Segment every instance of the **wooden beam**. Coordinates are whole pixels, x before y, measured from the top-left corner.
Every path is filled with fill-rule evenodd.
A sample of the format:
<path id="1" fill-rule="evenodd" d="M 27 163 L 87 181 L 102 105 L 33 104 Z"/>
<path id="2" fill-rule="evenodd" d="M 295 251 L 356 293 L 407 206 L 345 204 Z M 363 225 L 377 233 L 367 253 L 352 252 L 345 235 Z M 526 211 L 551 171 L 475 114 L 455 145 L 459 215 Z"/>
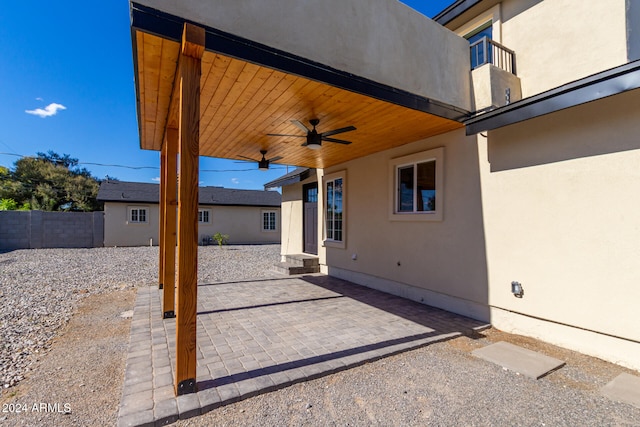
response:
<path id="1" fill-rule="evenodd" d="M 176 325 L 176 373 L 175 390 L 177 395 L 196 392 L 196 341 L 197 295 L 198 217 L 199 149 L 200 95 L 201 59 L 204 49 L 204 29 L 185 23 L 183 31 L 182 44 L 178 70 L 179 89 L 177 102 L 178 106 L 179 154 L 180 173 L 178 187 L 178 279 Z"/>
<path id="2" fill-rule="evenodd" d="M 164 255 L 165 251 L 165 223 L 164 219 L 165 209 L 165 187 L 166 153 L 166 149 L 167 143 L 165 141 L 161 150 L 160 163 L 160 186 L 159 191 L 160 195 L 159 210 L 159 268 L 158 279 L 159 289 L 163 289 L 163 285 L 165 264 L 165 259 Z"/>
<path id="3" fill-rule="evenodd" d="M 161 207 L 163 220 L 162 228 L 164 229 L 164 247 L 161 255 L 163 258 L 164 267 L 163 272 L 163 301 L 162 307 L 163 318 L 170 318 L 175 317 L 175 283 L 176 261 L 176 233 L 177 195 L 176 191 L 177 181 L 177 156 L 179 137 L 177 129 L 167 129 L 164 143 L 162 153 L 165 160 L 165 166 L 162 172 L 161 181 L 164 182 L 164 205 Z"/>

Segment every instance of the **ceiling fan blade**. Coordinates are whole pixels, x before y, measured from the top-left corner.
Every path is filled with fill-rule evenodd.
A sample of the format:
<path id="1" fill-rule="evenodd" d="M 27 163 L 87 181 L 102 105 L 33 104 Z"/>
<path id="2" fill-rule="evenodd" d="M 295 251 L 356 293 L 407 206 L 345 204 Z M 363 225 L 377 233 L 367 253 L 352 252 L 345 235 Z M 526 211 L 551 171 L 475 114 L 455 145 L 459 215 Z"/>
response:
<path id="1" fill-rule="evenodd" d="M 347 145 L 353 143 L 350 141 L 343 140 L 332 138 L 328 138 L 323 136 L 322 139 L 324 141 L 338 143 Z"/>
<path id="2" fill-rule="evenodd" d="M 353 126 L 350 126 L 346 127 L 329 131 L 325 132 L 322 133 L 323 136 L 328 136 L 335 135 L 340 133 L 352 131 L 357 129 Z"/>
<path id="3" fill-rule="evenodd" d="M 271 162 L 275 162 L 280 160 L 284 158 L 281 156 L 277 156 L 272 158 L 271 158 L 266 161 Z"/>
<path id="4" fill-rule="evenodd" d="M 259 161 L 245 156 L 239 155 L 237 156 L 248 160 L 249 161 Z"/>
<path id="5" fill-rule="evenodd" d="M 302 137 L 306 138 L 306 135 L 300 135 L 282 134 L 267 134 L 267 136 L 272 136 L 289 137 Z"/>
<path id="6" fill-rule="evenodd" d="M 309 132 L 311 132 L 311 130 L 306 127 L 303 123 L 297 120 L 291 120 L 290 122 L 295 125 L 306 133 Z"/>

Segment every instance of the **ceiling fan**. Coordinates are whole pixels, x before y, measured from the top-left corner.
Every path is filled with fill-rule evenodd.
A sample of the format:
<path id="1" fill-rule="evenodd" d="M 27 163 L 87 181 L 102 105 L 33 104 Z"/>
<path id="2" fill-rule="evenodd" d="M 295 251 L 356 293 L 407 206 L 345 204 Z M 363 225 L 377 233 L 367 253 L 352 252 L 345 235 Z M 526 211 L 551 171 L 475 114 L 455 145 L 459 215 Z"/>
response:
<path id="1" fill-rule="evenodd" d="M 295 125 L 306 133 L 306 135 L 275 134 L 268 134 L 268 136 L 305 137 L 307 141 L 301 145 L 306 146 L 312 149 L 319 149 L 323 141 L 338 143 L 348 145 L 346 144 L 351 144 L 351 141 L 342 140 L 329 137 L 337 134 L 356 130 L 355 126 L 350 126 L 321 133 L 317 132 L 316 127 L 320 121 L 319 119 L 312 119 L 308 121 L 312 125 L 312 129 L 310 129 L 301 122 L 297 120 L 291 120 L 291 123 Z"/>
<path id="2" fill-rule="evenodd" d="M 247 159 L 247 160 L 256 162 L 257 161 L 258 165 L 258 169 L 264 171 L 268 170 L 270 162 L 274 162 L 282 159 L 284 157 L 278 156 L 268 159 L 266 159 L 265 156 L 267 152 L 267 150 L 260 150 L 261 155 L 262 153 L 262 157 L 259 161 L 245 156 L 240 155 L 237 157 L 241 157 Z"/>

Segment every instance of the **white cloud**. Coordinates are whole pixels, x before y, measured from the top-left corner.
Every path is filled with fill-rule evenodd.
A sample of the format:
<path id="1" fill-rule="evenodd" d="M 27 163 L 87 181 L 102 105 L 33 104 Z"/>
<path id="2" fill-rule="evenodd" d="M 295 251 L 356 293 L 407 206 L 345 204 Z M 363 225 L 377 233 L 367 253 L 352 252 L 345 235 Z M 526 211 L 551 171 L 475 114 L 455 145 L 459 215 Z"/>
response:
<path id="1" fill-rule="evenodd" d="M 40 97 L 37 97 L 36 100 L 39 101 L 44 102 L 44 99 Z"/>
<path id="2" fill-rule="evenodd" d="M 231 182 L 234 184 L 236 184 L 236 185 L 240 183 L 240 180 L 237 178 L 231 178 Z"/>
<path id="3" fill-rule="evenodd" d="M 156 182 L 160 182 L 160 177 L 155 177 L 151 179 L 152 181 Z"/>
<path id="4" fill-rule="evenodd" d="M 38 116 L 42 118 L 50 117 L 51 116 L 56 115 L 59 110 L 65 110 L 66 108 L 64 105 L 56 103 L 52 103 L 48 105 L 43 109 L 39 108 L 32 110 L 25 110 L 26 113 Z"/>

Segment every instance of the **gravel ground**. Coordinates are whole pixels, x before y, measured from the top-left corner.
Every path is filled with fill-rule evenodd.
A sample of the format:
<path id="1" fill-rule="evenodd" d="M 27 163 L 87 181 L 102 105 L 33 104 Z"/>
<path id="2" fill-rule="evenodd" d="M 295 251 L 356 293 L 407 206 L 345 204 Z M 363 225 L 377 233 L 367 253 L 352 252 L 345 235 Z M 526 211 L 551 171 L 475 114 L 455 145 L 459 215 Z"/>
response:
<path id="1" fill-rule="evenodd" d="M 7 389 L 22 380 L 42 354 L 47 351 L 56 332 L 69 321 L 80 299 L 86 296 L 131 287 L 157 284 L 158 247 L 136 247 L 129 248 L 59 249 L 22 250 L 0 253 L 0 365 L 0 389 Z M 223 280 L 237 280 L 264 276 L 265 270 L 269 270 L 279 259 L 280 245 L 247 245 L 249 246 L 200 247 L 198 261 L 198 276 L 200 282 L 211 282 Z"/>
<path id="2" fill-rule="evenodd" d="M 599 395 L 599 389 L 621 372 L 640 374 L 609 363 L 527 338 L 489 329 L 474 337 L 463 337 L 435 344 L 311 381 L 295 385 L 219 408 L 202 416 L 177 422 L 176 426 L 354 426 L 369 425 L 392 426 L 494 426 L 511 425 L 534 426 L 640 426 L 640 408 L 609 400 Z M 115 425 L 121 394 L 130 323 L 123 314 L 132 309 L 136 286 L 156 285 L 158 248 L 126 248 L 27 250 L 0 254 L 0 337 L 10 337 L 2 340 L 1 367 L 4 382 L 26 378 L 1 392 L 0 405 L 28 405 L 27 413 L 0 412 L 0 425 L 60 426 L 95 425 Z M 199 251 L 199 281 L 208 283 L 262 277 L 279 258 L 279 245 L 266 246 L 206 247 Z M 496 341 L 506 341 L 567 361 L 567 366 L 537 381 L 516 374 L 473 357 L 470 351 Z M 33 411 L 33 403 L 49 403 L 57 406 L 46 411 Z"/>

